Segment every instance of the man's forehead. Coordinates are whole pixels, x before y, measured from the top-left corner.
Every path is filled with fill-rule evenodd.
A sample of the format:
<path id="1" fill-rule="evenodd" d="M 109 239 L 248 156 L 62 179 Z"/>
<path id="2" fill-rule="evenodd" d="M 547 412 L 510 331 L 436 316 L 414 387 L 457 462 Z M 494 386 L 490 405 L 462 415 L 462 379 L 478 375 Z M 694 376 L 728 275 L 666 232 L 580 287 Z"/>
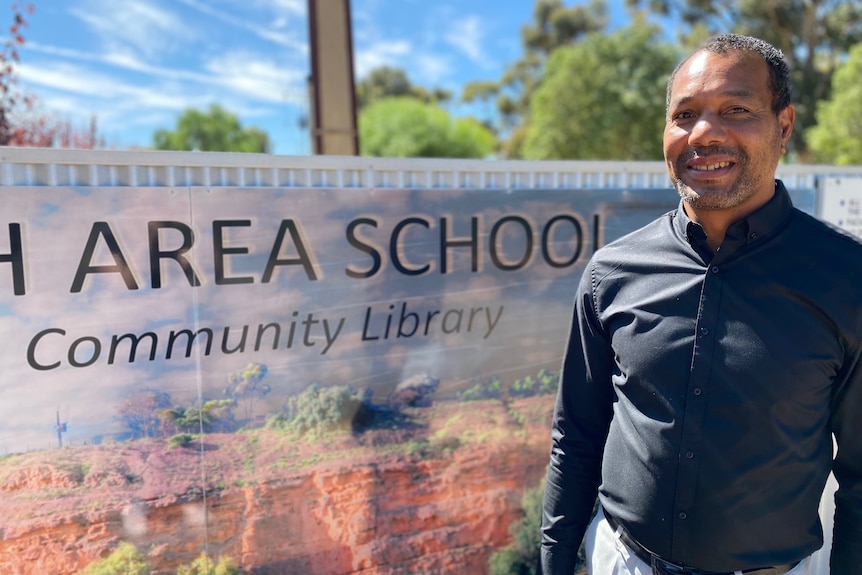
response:
<path id="1" fill-rule="evenodd" d="M 695 53 L 683 67 L 688 74 L 700 74 L 706 71 L 709 60 L 710 53 L 706 51 L 701 51 L 696 53 Z"/>
<path id="2" fill-rule="evenodd" d="M 734 67 L 739 66 L 761 68 L 765 76 L 769 72 L 764 59 L 754 52 L 742 50 L 732 50 L 724 52 L 717 52 L 701 49 L 690 56 L 680 67 L 679 72 L 691 75 L 702 74 L 716 67 Z"/>
<path id="3" fill-rule="evenodd" d="M 764 61 L 756 54 L 744 51 L 733 51 L 720 53 L 702 50 L 692 55 L 680 68 L 674 79 L 671 90 L 674 94 L 679 91 L 700 90 L 708 87 L 714 89 L 720 86 L 720 91 L 745 92 L 769 91 L 768 70 Z"/>

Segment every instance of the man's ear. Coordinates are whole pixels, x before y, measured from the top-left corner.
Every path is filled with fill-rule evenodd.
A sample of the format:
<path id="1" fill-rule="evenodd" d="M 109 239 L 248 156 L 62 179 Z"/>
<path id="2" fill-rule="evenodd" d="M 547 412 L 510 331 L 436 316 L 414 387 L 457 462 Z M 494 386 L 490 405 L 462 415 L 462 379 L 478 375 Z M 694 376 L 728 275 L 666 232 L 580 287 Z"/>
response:
<path id="1" fill-rule="evenodd" d="M 786 107 L 778 113 L 778 119 L 781 132 L 781 151 L 782 153 L 786 152 L 786 145 L 792 132 L 795 121 L 795 107 L 791 104 Z"/>

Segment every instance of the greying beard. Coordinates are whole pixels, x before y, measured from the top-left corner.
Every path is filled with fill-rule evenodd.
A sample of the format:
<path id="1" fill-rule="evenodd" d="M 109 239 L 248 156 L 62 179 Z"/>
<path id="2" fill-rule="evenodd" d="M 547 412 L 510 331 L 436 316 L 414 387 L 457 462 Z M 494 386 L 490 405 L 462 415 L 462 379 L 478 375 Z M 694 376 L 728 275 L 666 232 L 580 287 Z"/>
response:
<path id="1" fill-rule="evenodd" d="M 750 158 L 742 151 L 732 148 L 717 146 L 712 146 L 692 150 L 678 157 L 676 161 L 676 174 L 684 173 L 688 161 L 698 156 L 703 157 L 719 155 L 729 156 L 733 158 L 741 173 L 740 177 L 726 189 L 718 189 L 706 188 L 706 193 L 700 194 L 683 182 L 680 177 L 675 180 L 674 185 L 680 196 L 693 208 L 708 210 L 726 209 L 738 206 L 750 198 L 755 191 L 748 173 Z"/>
<path id="2" fill-rule="evenodd" d="M 691 206 L 698 209 L 711 210 L 727 209 L 740 205 L 753 195 L 753 191 L 749 181 L 737 181 L 730 189 L 703 194 L 698 193 L 679 179 L 677 179 L 674 183 L 676 189 L 682 199 Z"/>

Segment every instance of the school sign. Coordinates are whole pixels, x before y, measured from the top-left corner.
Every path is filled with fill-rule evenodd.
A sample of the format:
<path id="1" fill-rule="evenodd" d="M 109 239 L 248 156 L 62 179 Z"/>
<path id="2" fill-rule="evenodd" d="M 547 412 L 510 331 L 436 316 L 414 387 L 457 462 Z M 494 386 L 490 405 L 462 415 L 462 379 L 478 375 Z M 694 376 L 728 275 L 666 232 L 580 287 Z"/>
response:
<path id="1" fill-rule="evenodd" d="M 85 446 L 111 440 L 135 440 L 127 418 L 118 416 L 143 389 L 169 399 L 173 405 L 197 405 L 224 396 L 238 372 L 253 364 L 264 370 L 267 391 L 245 415 L 248 427 L 278 413 L 308 386 L 361 388 L 372 403 L 385 404 L 400 385 L 418 377 L 434 382 L 432 398 L 452 400 L 489 381 L 509 382 L 558 369 L 570 319 L 571 299 L 584 266 L 594 250 L 677 206 L 660 163 L 409 161 L 356 158 L 292 158 L 250 155 L 4 150 L 0 192 L 0 374 L 0 455 Z M 819 168 L 784 174 L 796 205 L 807 211 L 855 209 L 860 175 Z"/>

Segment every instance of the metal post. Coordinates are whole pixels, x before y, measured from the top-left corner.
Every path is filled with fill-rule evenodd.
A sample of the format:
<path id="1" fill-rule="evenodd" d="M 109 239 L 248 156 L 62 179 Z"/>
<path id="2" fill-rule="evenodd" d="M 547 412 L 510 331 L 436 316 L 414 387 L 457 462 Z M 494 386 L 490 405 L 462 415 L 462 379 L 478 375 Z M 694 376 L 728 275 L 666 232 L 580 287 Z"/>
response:
<path id="1" fill-rule="evenodd" d="M 309 83 L 311 107 L 310 116 L 310 129 L 313 153 L 327 155 L 359 155 L 359 139 L 357 129 L 350 10 L 349 0 L 308 0 L 309 24 L 309 38 L 312 72 Z"/>

